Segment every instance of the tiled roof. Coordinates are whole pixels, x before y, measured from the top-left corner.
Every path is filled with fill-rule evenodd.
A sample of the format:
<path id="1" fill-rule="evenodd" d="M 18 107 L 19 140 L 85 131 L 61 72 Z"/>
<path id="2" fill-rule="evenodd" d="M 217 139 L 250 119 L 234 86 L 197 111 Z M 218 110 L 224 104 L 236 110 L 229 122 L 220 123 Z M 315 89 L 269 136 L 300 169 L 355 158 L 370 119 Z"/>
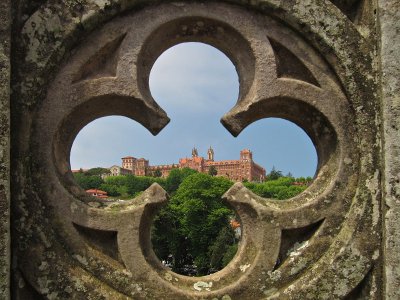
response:
<path id="1" fill-rule="evenodd" d="M 85 193 L 91 193 L 102 194 L 107 195 L 107 192 L 101 190 L 95 189 L 90 189 L 85 191 L 87 192 Z"/>

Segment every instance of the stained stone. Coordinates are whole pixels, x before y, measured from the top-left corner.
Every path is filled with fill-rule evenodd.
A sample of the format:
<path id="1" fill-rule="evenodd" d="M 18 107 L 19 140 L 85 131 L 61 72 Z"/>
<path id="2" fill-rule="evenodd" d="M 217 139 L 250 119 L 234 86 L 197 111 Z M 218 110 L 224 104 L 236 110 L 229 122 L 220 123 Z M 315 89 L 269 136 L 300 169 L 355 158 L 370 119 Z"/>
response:
<path id="1" fill-rule="evenodd" d="M 0 3 L 0 107 L 1 130 L 0 141 L 0 298 L 29 299 L 399 299 L 400 293 L 399 132 L 399 11 L 398 1 L 346 1 L 276 1 L 168 1 L 108 0 L 22 1 Z M 158 209 L 168 201 L 168 194 L 156 183 L 134 200 L 106 205 L 84 193 L 73 180 L 69 162 L 70 149 L 76 135 L 85 125 L 97 118 L 110 115 L 122 115 L 138 121 L 156 136 L 170 120 L 167 114 L 150 95 L 148 79 L 152 65 L 163 51 L 179 43 L 193 41 L 207 43 L 223 51 L 234 63 L 240 79 L 239 100 L 220 120 L 234 137 L 255 120 L 270 117 L 284 118 L 299 125 L 312 139 L 318 154 L 317 176 L 309 188 L 294 198 L 282 201 L 261 198 L 237 182 L 224 196 L 224 200 L 233 207 L 241 219 L 242 237 L 237 254 L 227 267 L 216 273 L 199 278 L 186 277 L 169 271 L 155 256 L 149 236 L 152 220 Z M 12 268 L 10 272 L 10 237 L 12 241 Z M 12 35 L 9 27 L 12 12 Z"/>

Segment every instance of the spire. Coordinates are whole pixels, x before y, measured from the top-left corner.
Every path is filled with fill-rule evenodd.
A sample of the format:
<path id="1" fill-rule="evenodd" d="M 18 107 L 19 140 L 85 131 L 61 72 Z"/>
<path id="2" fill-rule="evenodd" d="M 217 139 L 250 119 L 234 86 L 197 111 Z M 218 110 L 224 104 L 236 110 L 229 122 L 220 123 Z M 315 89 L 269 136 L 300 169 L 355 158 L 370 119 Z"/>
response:
<path id="1" fill-rule="evenodd" d="M 193 159 L 194 157 L 198 157 L 198 152 L 195 146 L 192 150 L 192 155 Z"/>
<path id="2" fill-rule="evenodd" d="M 214 151 L 211 146 L 210 146 L 207 152 L 208 160 L 210 161 L 214 161 Z"/>

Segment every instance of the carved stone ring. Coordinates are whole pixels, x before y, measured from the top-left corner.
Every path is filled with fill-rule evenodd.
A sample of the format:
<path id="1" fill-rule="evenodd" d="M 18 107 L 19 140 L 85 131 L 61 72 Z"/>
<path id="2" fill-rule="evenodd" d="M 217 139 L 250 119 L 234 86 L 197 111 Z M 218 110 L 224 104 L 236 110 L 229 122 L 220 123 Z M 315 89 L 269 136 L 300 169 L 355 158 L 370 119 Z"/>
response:
<path id="1" fill-rule="evenodd" d="M 177 2 L 144 7 L 111 20 L 93 32 L 79 44 L 61 66 L 36 114 L 32 134 L 32 156 L 42 164 L 33 168 L 39 196 L 51 213 L 49 222 L 60 241 L 58 256 L 64 256 L 68 263 L 61 265 L 59 272 L 67 275 L 93 294 L 108 295 L 109 299 L 222 299 L 313 299 L 317 289 L 335 297 L 343 297 L 349 293 L 349 287 L 357 285 L 370 269 L 374 246 L 358 232 L 362 219 L 371 221 L 366 225 L 373 229 L 377 224 L 363 188 L 359 188 L 361 182 L 368 182 L 359 176 L 368 150 L 359 138 L 359 133 L 365 129 L 351 96 L 334 69 L 309 42 L 293 29 L 271 16 L 230 4 Z M 221 122 L 234 137 L 252 123 L 262 118 L 277 117 L 292 121 L 303 129 L 313 141 L 318 155 L 318 165 L 315 180 L 305 191 L 291 199 L 282 201 L 260 198 L 238 182 L 224 195 L 224 199 L 240 217 L 243 235 L 236 255 L 224 270 L 202 277 L 189 277 L 177 274 L 162 265 L 152 249 L 150 231 L 153 217 L 169 197 L 159 185 L 154 184 L 136 199 L 103 207 L 78 187 L 73 179 L 69 162 L 71 146 L 78 132 L 90 122 L 100 117 L 114 115 L 126 116 L 140 123 L 153 134 L 159 133 L 169 122 L 168 116 L 152 97 L 149 88 L 149 75 L 154 62 L 167 49 L 182 42 L 202 42 L 213 46 L 227 55 L 236 67 L 240 82 L 239 99 L 232 109 L 223 116 Z M 345 287 L 335 286 L 336 279 L 341 277 L 339 269 L 351 265 L 354 276 L 347 276 L 352 282 Z M 27 269 L 41 262 L 34 259 L 25 263 Z"/>

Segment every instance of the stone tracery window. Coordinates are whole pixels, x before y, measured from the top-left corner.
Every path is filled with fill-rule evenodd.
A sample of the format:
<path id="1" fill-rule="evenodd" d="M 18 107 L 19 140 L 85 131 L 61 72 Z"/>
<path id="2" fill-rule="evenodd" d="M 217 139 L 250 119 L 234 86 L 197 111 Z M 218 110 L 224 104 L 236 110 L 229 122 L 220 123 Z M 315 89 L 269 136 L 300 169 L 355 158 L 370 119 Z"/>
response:
<path id="1" fill-rule="evenodd" d="M 331 292 L 338 297 L 343 297 L 360 282 L 370 268 L 374 246 L 366 247 L 365 233 L 356 234 L 363 215 L 367 225 L 377 226 L 377 222 L 363 206 L 371 200 L 363 183 L 374 184 L 365 174 L 371 174 L 365 157 L 371 157 L 364 144 L 372 138 L 365 132 L 364 118 L 372 117 L 360 107 L 354 107 L 357 99 L 349 86 L 336 74 L 338 67 L 330 65 L 316 50 L 297 33 L 281 22 L 269 16 L 227 4 L 213 3 L 163 4 L 141 9 L 112 20 L 83 41 L 61 67 L 37 113 L 32 136 L 32 156 L 43 164 L 32 167 L 38 196 L 52 210 L 51 227 L 62 237 L 63 245 L 70 253 L 58 248 L 57 256 L 65 255 L 78 271 L 59 268 L 66 273 L 76 272 L 78 278 L 96 278 L 96 282 L 107 284 L 110 295 L 123 295 L 136 298 L 155 298 L 160 295 L 171 298 L 192 298 L 197 297 L 242 299 L 302 295 Z M 162 51 L 171 46 L 184 41 L 199 41 L 211 44 L 227 54 L 237 67 L 240 79 L 240 91 L 238 103 L 222 118 L 222 123 L 233 135 L 237 135 L 248 125 L 262 118 L 279 117 L 292 121 L 306 131 L 313 141 L 318 153 L 318 167 L 316 179 L 306 191 L 293 199 L 281 202 L 267 201 L 256 196 L 238 183 L 227 192 L 224 199 L 235 208 L 242 221 L 243 242 L 235 259 L 224 269 L 200 280 L 171 273 L 162 266 L 152 251 L 149 234 L 152 217 L 161 203 L 167 201 L 166 193 L 160 187 L 152 186 L 134 202 L 103 209 L 79 191 L 72 179 L 68 161 L 72 141 L 83 126 L 98 117 L 115 114 L 129 117 L 141 123 L 153 134 L 158 133 L 170 120 L 149 92 L 148 79 L 151 66 Z M 334 273 L 353 261 L 355 277 L 350 279 L 345 289 L 339 291 L 329 284 L 317 287 L 329 277 L 338 283 L 341 276 Z M 25 262 L 26 266 L 40 265 L 36 258 Z M 356 258 L 352 248 L 359 250 Z M 39 287 L 42 294 L 48 288 Z M 81 295 L 77 289 L 70 292 Z"/>

